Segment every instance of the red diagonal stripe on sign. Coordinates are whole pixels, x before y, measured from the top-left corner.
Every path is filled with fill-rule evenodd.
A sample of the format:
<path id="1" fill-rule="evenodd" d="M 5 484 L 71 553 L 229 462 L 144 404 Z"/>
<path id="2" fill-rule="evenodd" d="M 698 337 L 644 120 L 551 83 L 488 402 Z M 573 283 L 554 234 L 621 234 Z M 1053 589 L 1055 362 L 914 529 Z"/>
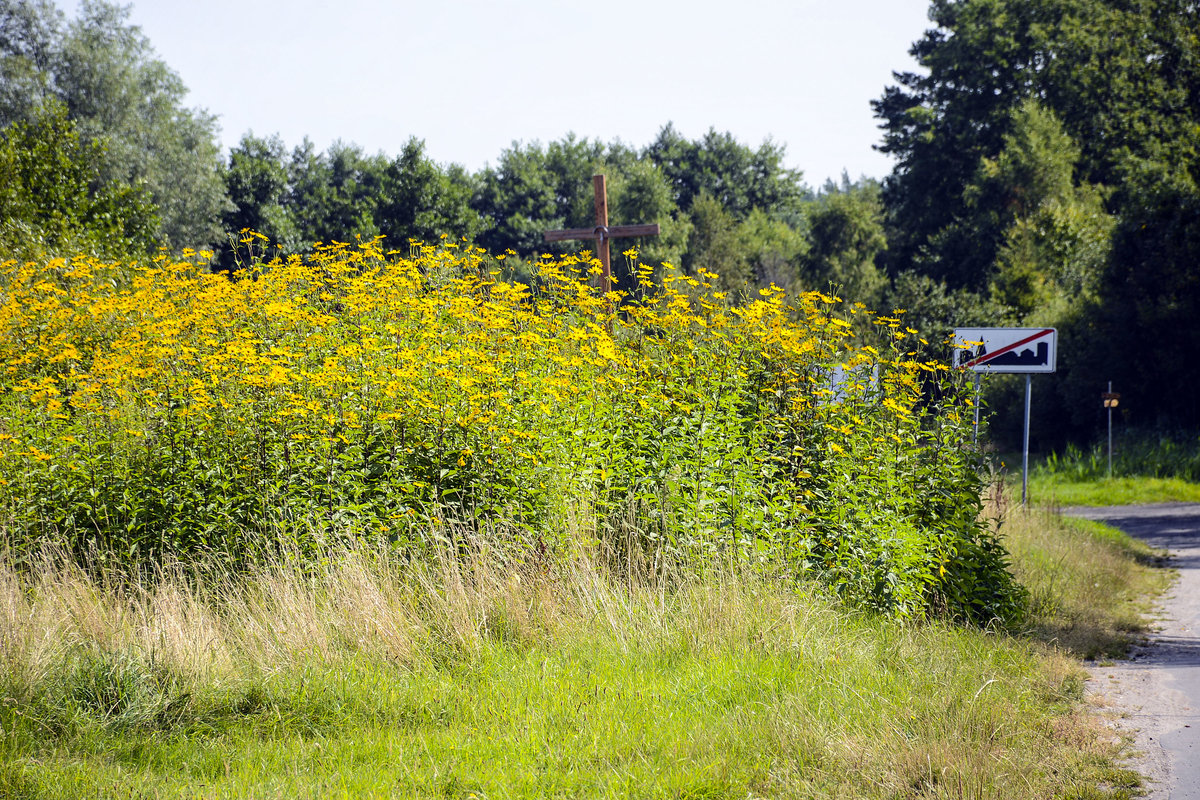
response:
<path id="1" fill-rule="evenodd" d="M 984 354 L 962 365 L 967 368 L 986 363 L 994 358 L 1023 346 L 1035 340 L 1053 332 L 1054 329 L 1045 329 L 1026 338 L 1006 346 L 998 350 Z"/>

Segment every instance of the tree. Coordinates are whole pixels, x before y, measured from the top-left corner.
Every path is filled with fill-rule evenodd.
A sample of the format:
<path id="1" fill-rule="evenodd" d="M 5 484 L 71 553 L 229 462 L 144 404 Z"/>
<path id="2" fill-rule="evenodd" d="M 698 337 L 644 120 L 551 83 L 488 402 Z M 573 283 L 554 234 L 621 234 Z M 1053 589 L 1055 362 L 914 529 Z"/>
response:
<path id="1" fill-rule="evenodd" d="M 945 343 L 955 327 L 970 327 L 998 319 L 1002 313 L 987 298 L 964 290 L 952 290 L 944 283 L 913 271 L 899 273 L 886 290 L 881 308 L 902 311 L 905 324 L 926 334 L 926 350 L 930 357 L 948 364 L 951 359 L 951 350 Z"/>
<path id="2" fill-rule="evenodd" d="M 1031 97 L 1013 110 L 997 156 L 983 157 L 962 192 L 962 200 L 952 221 L 927 243 L 926 254 L 944 260 L 954 253 L 956 285 L 969 291 L 989 294 L 1009 323 L 1055 324 L 1075 302 L 1091 295 L 1108 256 L 1112 219 L 1104 208 L 1105 191 L 1100 187 L 1075 182 L 1080 150 L 1053 112 Z"/>
<path id="3" fill-rule="evenodd" d="M 266 236 L 271 243 L 286 251 L 297 250 L 302 244 L 299 229 L 290 210 L 290 191 L 288 155 L 281 139 L 277 135 L 267 139 L 256 137 L 249 131 L 230 153 L 228 166 L 224 176 L 231 207 L 221 218 L 224 227 L 231 239 L 222 250 L 219 264 L 222 269 L 232 269 L 239 262 L 245 262 L 250 254 L 241 252 L 241 232 L 248 230 Z"/>
<path id="4" fill-rule="evenodd" d="M 738 221 L 745 220 L 754 209 L 762 209 L 778 219 L 794 213 L 806 195 L 800 172 L 784 167 L 785 148 L 767 139 L 755 150 L 741 144 L 728 132 L 720 133 L 711 128 L 700 140 L 688 141 L 669 123 L 660 130 L 656 139 L 643 152 L 663 173 L 673 189 L 675 202 L 679 208 L 689 213 L 701 192 L 706 192 Z"/>
<path id="5" fill-rule="evenodd" d="M 875 260 L 887 247 L 879 185 L 871 180 L 852 185 L 846 177 L 840 187 L 830 183 L 818 198 L 807 206 L 809 249 L 802 263 L 802 278 L 810 288 L 823 289 L 831 286 L 848 299 L 875 308 L 881 299 L 886 279 Z"/>
<path id="6" fill-rule="evenodd" d="M 675 203 L 667 179 L 654 164 L 639 159 L 637 153 L 617 141 L 608 145 L 569 135 L 546 146 L 536 142 L 528 145 L 514 144 L 503 153 L 496 167 L 483 170 L 474 207 L 488 223 L 488 230 L 479 237 L 482 245 L 493 252 L 513 251 L 524 257 L 542 252 L 589 248 L 587 242 L 544 243 L 543 232 L 551 229 L 592 227 L 595 221 L 593 175 L 607 175 L 609 219 L 611 225 L 659 222 L 663 233 L 658 237 L 649 237 L 639 242 L 622 241 L 622 246 L 641 246 L 646 262 L 681 260 L 691 225 Z M 614 258 L 614 272 L 619 286 L 626 276 L 623 261 Z"/>
<path id="7" fill-rule="evenodd" d="M 61 14 L 43 0 L 7 0 L 0 15 L 7 31 L 0 38 L 0 69 L 4 70 L 0 93 L 0 128 L 32 116 L 49 97 L 61 101 L 85 141 L 103 143 L 100 178 L 114 185 L 144 185 L 159 210 L 159 235 L 163 242 L 175 247 L 208 245 L 220 240 L 220 217 L 227 207 L 215 116 L 182 106 L 187 91 L 177 74 L 158 58 L 138 27 L 128 25 L 129 10 L 97 0 L 82 1 L 78 18 L 63 27 Z"/>
<path id="8" fill-rule="evenodd" d="M 348 241 L 384 236 L 391 247 L 406 247 L 410 240 L 433 241 L 445 234 L 473 239 L 485 226 L 470 204 L 474 194 L 474 180 L 459 166 L 443 169 L 426 157 L 423 142 L 410 138 L 401 154 L 392 160 L 382 154 L 367 157 L 358 146 L 336 142 L 326 153 L 318 153 L 307 139 L 289 154 L 278 136 L 263 139 L 248 133 L 231 153 L 225 179 L 234 208 L 223 217 L 227 229 L 234 233 L 247 229 L 260 233 L 285 252 L 296 252 L 319 242 Z M 238 259 L 234 248 L 239 242 L 236 236 L 220 261 L 227 269 Z"/>
<path id="9" fill-rule="evenodd" d="M 50 100 L 29 119 L 13 123 L 0 134 L 0 258 L 34 258 L 66 252 L 87 253 L 113 258 L 147 252 L 152 246 L 158 218 L 144 188 L 101 181 L 96 164 L 103 160 L 103 149 L 99 142 L 84 140 L 62 106 Z"/>
<path id="10" fill-rule="evenodd" d="M 52 77 L 60 59 L 60 45 L 64 16 L 50 0 L 3 0 L 0 4 L 0 128 L 19 120 L 31 120 L 36 110 L 50 94 Z"/>
<path id="11" fill-rule="evenodd" d="M 380 209 L 384 202 L 388 185 L 389 159 L 383 153 L 367 156 L 359 146 L 337 141 L 323 154 L 314 153 L 311 144 L 307 141 L 293 152 L 291 181 L 293 186 L 289 202 L 298 227 L 300 240 L 306 244 L 337 241 L 348 242 L 358 238 L 369 240 L 384 233 L 380 226 Z"/>
<path id="12" fill-rule="evenodd" d="M 955 285 L 970 286 L 981 278 L 975 237 L 949 235 L 982 159 L 996 158 L 1020 117 L 1015 112 L 1031 98 L 1060 119 L 1064 132 L 1079 146 L 1076 183 L 1112 186 L 1122 183 L 1131 163 L 1140 158 L 1171 162 L 1195 157 L 1195 129 L 1200 89 L 1195 31 L 1200 25 L 1200 9 L 1185 0 L 1145 0 L 1136 4 L 1109 0 L 934 0 L 929 15 L 935 26 L 910 51 L 928 73 L 897 73 L 897 82 L 873 106 L 885 132 L 881 151 L 897 156 L 897 166 L 885 184 L 885 200 L 889 214 L 891 271 L 914 268 Z"/>
<path id="13" fill-rule="evenodd" d="M 1200 196 L 1200 5 L 1188 0 L 933 0 L 929 16 L 934 25 L 911 50 L 926 72 L 901 73 L 874 106 L 885 133 L 881 149 L 897 157 L 897 166 L 884 185 L 889 237 L 888 270 L 895 278 L 912 269 L 953 293 L 985 294 L 1004 307 L 999 321 L 1061 324 L 1063 357 L 1056 381 L 1065 391 L 1054 425 L 1064 431 L 1078 409 L 1094 407 L 1094 393 L 1110 378 L 1144 381 L 1153 364 L 1156 385 L 1127 409 L 1145 423 L 1200 424 L 1190 401 L 1200 390 L 1189 320 L 1200 306 L 1200 241 L 1193 223 Z M 1170 357 L 1162 356 L 1164 342 L 1170 342 Z"/>
<path id="14" fill-rule="evenodd" d="M 380 232 L 395 246 L 413 240 L 432 243 L 444 235 L 473 241 L 484 228 L 485 222 L 471 206 L 476 184 L 461 166 L 454 165 L 444 170 L 426 156 L 424 142 L 411 137 L 398 157 L 392 160 L 386 169 L 382 197 L 378 207 L 377 215 Z"/>
<path id="15" fill-rule="evenodd" d="M 1113 237 L 1113 256 L 1098 291 L 1099 299 L 1081 317 L 1079 327 L 1091 326 L 1079 345 L 1083 356 L 1078 378 L 1083 390 L 1094 390 L 1102 381 L 1113 380 L 1122 388 L 1122 406 L 1134 421 L 1149 425 L 1200 429 L 1200 324 L 1200 170 L 1159 165 L 1131 178 L 1130 195 L 1139 198 L 1127 204 Z"/>
<path id="16" fill-rule="evenodd" d="M 739 227 L 737 221 L 718 199 L 705 190 L 701 190 L 693 201 L 691 218 L 693 227 L 684 266 L 687 272 L 694 274 L 703 269 L 719 276 L 720 290 L 731 293 L 736 300 L 749 296 L 753 281 L 753 275 L 739 236 Z"/>
<path id="17" fill-rule="evenodd" d="M 803 282 L 801 274 L 803 260 L 811 245 L 803 232 L 759 209 L 754 209 L 738 227 L 736 233 L 736 246 L 746 266 L 746 283 L 755 287 L 767 287 L 773 285 L 793 294 L 811 288 Z"/>
<path id="18" fill-rule="evenodd" d="M 647 161 L 633 158 L 613 167 L 608 181 L 610 224 L 660 224 L 660 235 L 653 237 L 647 237 L 636 242 L 640 262 L 651 265 L 671 264 L 676 266 L 681 265 L 693 225 L 676 205 L 665 177 L 655 165 Z M 627 265 L 623 260 L 614 259 L 613 269 L 619 286 L 627 285 Z M 629 246 L 626 239 L 615 242 L 616 248 L 623 250 Z"/>
<path id="19" fill-rule="evenodd" d="M 480 177 L 480 188 L 475 205 L 476 209 L 489 223 L 488 230 L 480 242 L 492 252 L 513 251 L 525 257 L 552 249 L 543 242 L 543 231 L 550 229 L 590 226 L 594 223 L 592 199 L 592 176 L 603 171 L 604 145 L 569 136 L 546 147 L 536 142 L 525 145 L 515 142 L 501 154 L 496 167 L 487 167 Z"/>

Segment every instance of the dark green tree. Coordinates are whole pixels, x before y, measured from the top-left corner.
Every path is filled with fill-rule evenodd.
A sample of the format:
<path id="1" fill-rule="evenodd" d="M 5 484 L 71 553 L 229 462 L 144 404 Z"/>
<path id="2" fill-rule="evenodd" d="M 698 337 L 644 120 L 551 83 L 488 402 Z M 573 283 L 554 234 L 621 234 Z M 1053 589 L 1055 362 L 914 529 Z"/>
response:
<path id="1" fill-rule="evenodd" d="M 292 190 L 290 202 L 301 241 L 307 244 L 353 241 L 357 238 L 367 240 L 383 234 L 380 225 L 380 208 L 385 201 L 390 161 L 383 153 L 367 156 L 359 146 L 337 141 L 324 153 L 316 154 L 308 141 L 294 151 L 291 169 Z"/>
<path id="2" fill-rule="evenodd" d="M 400 154 L 387 165 L 383 185 L 383 194 L 376 211 L 379 230 L 393 247 L 399 247 L 411 240 L 434 243 L 443 235 L 474 241 L 484 228 L 485 222 L 471 204 L 475 191 L 475 180 L 461 167 L 455 164 L 444 170 L 426 156 L 424 143 L 414 138 L 408 141 Z"/>
<path id="3" fill-rule="evenodd" d="M 802 265 L 811 245 L 804 232 L 760 209 L 754 209 L 737 228 L 737 246 L 748 268 L 746 277 L 748 285 L 761 288 L 773 285 L 793 294 L 811 288 L 803 281 Z"/>
<path id="4" fill-rule="evenodd" d="M 888 269 L 894 278 L 913 269 L 953 294 L 987 295 L 1004 307 L 997 321 L 1061 324 L 1060 373 L 1054 380 L 1065 389 L 1055 426 L 1066 431 L 1069 419 L 1085 424 L 1075 409 L 1093 409 L 1095 394 L 1111 377 L 1150 384 L 1142 370 L 1154 365 L 1156 388 L 1125 407 L 1130 417 L 1148 423 L 1197 424 L 1197 415 L 1183 399 L 1200 394 L 1200 379 L 1190 367 L 1200 356 L 1185 324 L 1200 302 L 1200 248 L 1190 220 L 1200 196 L 1200 5 L 1186 0 L 933 0 L 929 16 L 934 25 L 911 51 L 926 71 L 901 74 L 874 107 L 884 130 L 883 150 L 897 157 L 897 167 L 884 185 L 889 234 Z"/>
<path id="5" fill-rule="evenodd" d="M 544 146 L 536 142 L 524 145 L 516 142 L 502 153 L 496 166 L 485 168 L 480 177 L 480 188 L 475 207 L 489 222 L 489 229 L 480 242 L 492 252 L 513 251 L 525 257 L 552 249 L 544 243 L 543 232 L 550 229 L 591 226 L 594 222 L 592 176 L 604 170 L 604 145 L 569 135 L 563 141 Z M 570 249 L 565 243 L 559 249 Z"/>
<path id="6" fill-rule="evenodd" d="M 754 276 L 743 243 L 740 239 L 738 222 L 716 197 L 702 189 L 692 203 L 692 230 L 687 253 L 683 266 L 688 273 L 696 274 L 701 268 L 719 276 L 720 290 L 731 293 L 733 299 L 738 300 L 748 297 L 754 285 Z"/>
<path id="7" fill-rule="evenodd" d="M 1127 191 L 1137 199 L 1126 204 L 1113 239 L 1113 253 L 1108 271 L 1098 289 L 1099 301 L 1084 311 L 1074 325 L 1081 362 L 1073 379 L 1083 397 L 1113 379 L 1122 393 L 1122 406 L 1131 422 L 1162 427 L 1200 428 L 1200 292 L 1200 170 L 1161 165 L 1133 177 Z"/>
<path id="8" fill-rule="evenodd" d="M 885 131 L 881 150 L 897 157 L 897 166 L 884 187 L 891 225 L 890 258 L 892 270 L 915 268 L 953 285 L 974 286 L 986 281 L 986 269 L 980 267 L 978 238 L 954 227 L 962 212 L 965 190 L 973 181 L 983 159 L 996 159 L 1020 117 L 1015 112 L 1030 98 L 1055 115 L 1079 149 L 1075 182 L 1116 187 L 1138 159 L 1171 162 L 1193 157 L 1199 81 L 1195 31 L 1200 24 L 1200 13 L 1194 3 L 1172 0 L 1126 3 L 1115 0 L 933 0 L 929 16 L 935 26 L 910 51 L 927 72 L 897 73 L 897 82 L 873 105 Z"/>
<path id="9" fill-rule="evenodd" d="M 443 235 L 473 240 L 485 224 L 471 206 L 476 183 L 460 166 L 442 168 L 427 158 L 422 141 L 411 139 L 397 158 L 365 155 L 359 147 L 338 142 L 322 154 L 307 139 L 289 154 L 277 135 L 265 140 L 248 133 L 231 153 L 226 179 L 234 208 L 223 217 L 232 240 L 221 261 L 228 268 L 236 260 L 241 231 L 248 229 L 264 235 L 284 252 L 297 252 L 318 243 L 385 237 L 387 247 L 406 249 L 410 240 L 435 241 Z M 262 247 L 256 239 L 252 248 L 258 252 Z"/>
<path id="10" fill-rule="evenodd" d="M 660 224 L 660 236 L 646 237 L 631 244 L 630 240 L 614 240 L 613 250 L 622 251 L 632 246 L 638 250 L 640 262 L 653 265 L 670 264 L 674 266 L 681 265 L 692 228 L 691 222 L 677 207 L 665 177 L 655 165 L 647 161 L 634 158 L 618 159 L 610 157 L 608 172 L 610 224 Z M 616 261 L 613 267 L 620 286 L 627 276 L 624 261 Z"/>
<path id="11" fill-rule="evenodd" d="M 222 222 L 230 238 L 223 250 L 219 263 L 223 269 L 232 269 L 238 262 L 245 263 L 251 254 L 241 242 L 243 231 L 252 231 L 266 236 L 270 243 L 289 253 L 304 245 L 291 211 L 288 155 L 282 140 L 277 136 L 263 139 L 247 132 L 230 154 L 228 167 L 225 173 L 225 181 L 232 208 L 223 215 Z M 253 251 L 261 254 L 263 248 L 256 246 Z"/>
<path id="12" fill-rule="evenodd" d="M 807 195 L 800 172 L 784 167 L 785 148 L 767 139 L 756 150 L 740 143 L 728 132 L 720 133 L 711 128 L 700 140 L 687 140 L 669 123 L 660 130 L 656 140 L 642 152 L 662 171 L 672 188 L 677 207 L 690 214 L 693 203 L 705 191 L 738 221 L 745 220 L 754 209 L 760 209 L 777 218 L 785 218 L 796 211 L 800 203 Z"/>
<path id="13" fill-rule="evenodd" d="M 570 135 L 545 147 L 538 143 L 522 145 L 516 143 L 502 154 L 498 164 L 483 171 L 474 208 L 488 221 L 488 228 L 479 241 L 492 252 L 514 251 L 525 258 L 540 252 L 590 249 L 587 241 L 545 244 L 542 233 L 550 229 L 592 227 L 595 221 L 593 175 L 606 174 L 610 225 L 659 223 L 663 234 L 636 242 L 617 239 L 613 248 L 641 247 L 644 262 L 680 261 L 691 225 L 675 203 L 667 179 L 655 165 L 639 159 L 636 152 L 618 142 L 607 145 Z M 625 278 L 623 261 L 614 257 L 614 272 L 619 283 Z"/>
<path id="14" fill-rule="evenodd" d="M 1104 189 L 1075 181 L 1081 148 L 1066 133 L 1056 115 L 1032 97 L 1014 109 L 1009 131 L 1002 136 L 1001 150 L 995 157 L 983 157 L 966 186 L 955 218 L 930 242 L 930 251 L 948 244 L 958 255 L 957 285 L 969 291 L 990 294 L 1005 323 L 1055 324 L 1071 307 L 1092 294 L 1108 257 L 1112 220 L 1104 206 Z"/>

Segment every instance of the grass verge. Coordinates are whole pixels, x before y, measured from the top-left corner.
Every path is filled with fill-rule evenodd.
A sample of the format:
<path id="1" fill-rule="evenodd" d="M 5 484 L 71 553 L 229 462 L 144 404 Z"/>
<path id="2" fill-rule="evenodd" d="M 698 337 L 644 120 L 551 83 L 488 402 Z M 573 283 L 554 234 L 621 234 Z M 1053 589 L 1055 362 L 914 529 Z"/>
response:
<path id="1" fill-rule="evenodd" d="M 1101 506 L 1164 502 L 1200 502 L 1200 484 L 1176 478 L 1130 477 L 1098 478 L 1085 480 L 1073 479 L 1052 473 L 1033 472 L 1030 479 L 1030 495 L 1038 504 L 1062 506 Z"/>
<path id="2" fill-rule="evenodd" d="M 1012 555 L 1014 571 L 1020 583 L 1028 589 L 1032 631 L 1037 638 L 1083 658 L 1120 656 L 1137 637 L 1145 633 L 1153 599 L 1167 588 L 1172 578 L 1163 554 L 1109 526 L 1099 522 L 1063 517 L 1046 508 L 1016 509 L 1007 516 L 1004 540 Z"/>
<path id="3" fill-rule="evenodd" d="M 1118 432 L 1111 462 L 1105 443 L 1098 443 L 1085 450 L 1071 444 L 1062 452 L 1051 453 L 1038 460 L 1030 472 L 1030 495 L 1038 504 L 1098 506 L 1162 502 L 1200 502 L 1200 441 L 1195 432 L 1132 429 Z M 1017 458 L 1010 455 L 1006 462 L 1016 464 Z"/>
<path id="4" fill-rule="evenodd" d="M 30 575 L 1 569 L 0 797 L 526 797 L 530 796 L 1130 798 L 1138 779 L 1115 761 L 1120 751 L 1082 706 L 1082 673 L 1070 652 L 1111 651 L 1137 624 L 1136 594 L 1157 585 L 1144 553 L 1108 530 L 1015 511 L 1003 527 L 1034 600 L 1031 627 L 1054 642 L 941 623 L 904 624 L 846 611 L 811 588 L 761 576 L 729 575 L 664 585 L 613 580 L 584 559 L 555 569 L 502 569 L 480 555 L 466 566 L 450 558 L 429 566 L 401 565 L 366 549 L 329 554 L 316 568 L 283 562 L 250 577 L 200 580 L 178 569 L 139 584 L 95 580 L 63 562 L 47 562 Z M 1106 601 L 1115 593 L 1129 595 L 1127 610 Z"/>

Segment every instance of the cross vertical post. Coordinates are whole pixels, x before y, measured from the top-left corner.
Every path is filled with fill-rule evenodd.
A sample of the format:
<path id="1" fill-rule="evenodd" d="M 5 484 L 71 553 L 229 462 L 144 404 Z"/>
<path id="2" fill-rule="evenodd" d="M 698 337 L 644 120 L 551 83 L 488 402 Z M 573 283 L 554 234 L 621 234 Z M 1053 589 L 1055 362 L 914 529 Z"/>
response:
<path id="1" fill-rule="evenodd" d="M 607 295 L 612 289 L 610 250 L 609 241 L 614 238 L 649 236 L 656 236 L 660 234 L 659 224 L 609 226 L 606 184 L 606 176 L 602 174 L 593 175 L 595 214 L 595 227 L 544 231 L 544 241 L 550 242 L 593 239 L 596 244 L 596 253 L 601 263 L 602 273 L 599 288 Z"/>
<path id="2" fill-rule="evenodd" d="M 607 203 L 606 178 L 604 174 L 593 175 L 595 215 L 597 246 L 597 254 L 602 266 L 601 289 L 606 294 L 611 291 L 612 286 Z"/>

